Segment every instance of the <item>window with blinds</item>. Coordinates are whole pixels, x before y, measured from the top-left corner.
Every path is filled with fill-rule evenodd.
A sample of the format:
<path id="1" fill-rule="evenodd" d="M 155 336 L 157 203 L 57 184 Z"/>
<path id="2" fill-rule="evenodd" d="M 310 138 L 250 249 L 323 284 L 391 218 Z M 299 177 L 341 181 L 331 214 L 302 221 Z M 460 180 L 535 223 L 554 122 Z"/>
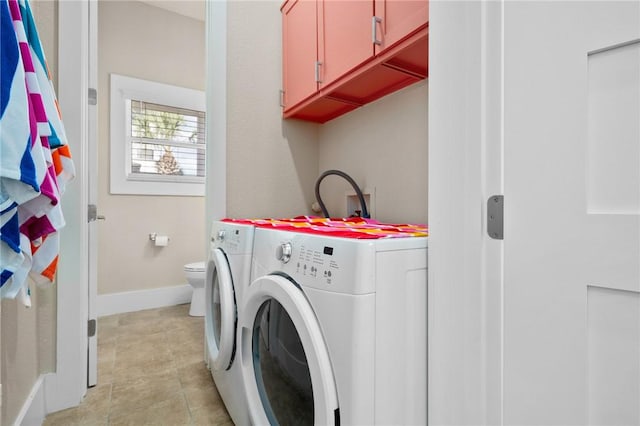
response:
<path id="1" fill-rule="evenodd" d="M 193 196 L 204 196 L 206 165 L 205 95 L 203 91 L 115 74 L 110 74 L 110 193 L 118 194 Z"/>
<path id="2" fill-rule="evenodd" d="M 147 175 L 165 175 L 204 178 L 205 174 L 205 112 L 162 105 L 136 100 L 130 100 L 131 169 L 129 171 L 130 175 L 143 177 Z"/>

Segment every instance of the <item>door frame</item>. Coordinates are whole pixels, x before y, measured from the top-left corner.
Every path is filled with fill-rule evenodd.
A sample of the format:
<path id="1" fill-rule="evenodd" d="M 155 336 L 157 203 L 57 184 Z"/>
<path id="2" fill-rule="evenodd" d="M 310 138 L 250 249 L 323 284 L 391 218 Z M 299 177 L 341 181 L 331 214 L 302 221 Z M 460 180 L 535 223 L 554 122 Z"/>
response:
<path id="1" fill-rule="evenodd" d="M 63 210 L 67 224 L 61 234 L 60 259 L 57 276 L 57 301 L 56 372 L 46 375 L 44 384 L 47 414 L 79 405 L 86 393 L 88 377 L 88 331 L 87 320 L 90 314 L 89 297 L 89 271 L 87 206 L 89 202 L 89 115 L 87 97 L 89 86 L 90 43 L 96 43 L 93 52 L 97 52 L 97 33 L 91 34 L 89 30 L 89 18 L 97 20 L 97 13 L 89 14 L 89 1 L 96 5 L 96 0 L 79 0 L 71 2 L 58 0 L 58 98 L 76 170 L 76 176 L 64 195 Z M 217 117 L 207 128 L 207 138 L 210 149 L 207 158 L 206 200 L 206 218 L 226 216 L 226 103 L 226 50 L 227 2 L 206 2 L 207 68 L 207 94 L 216 93 L 218 96 L 207 96 L 207 110 Z M 210 232 L 211 224 L 207 219 L 206 228 Z M 208 253 L 208 239 L 203 240 Z"/>
<path id="2" fill-rule="evenodd" d="M 205 186 L 205 227 L 206 235 L 210 235 L 212 227 L 211 219 L 219 219 L 227 216 L 226 169 L 227 152 L 226 148 L 227 134 L 227 23 L 227 1 L 206 1 L 205 27 L 206 47 L 206 99 L 207 121 L 206 125 L 207 139 L 206 171 Z M 209 253 L 209 238 L 203 238 L 204 253 Z M 210 120 L 211 116 L 216 119 Z"/>
<path id="3" fill-rule="evenodd" d="M 66 223 L 60 237 L 60 260 L 57 275 L 57 301 L 56 372 L 46 376 L 44 384 L 46 407 L 46 412 L 53 412 L 79 405 L 85 395 L 87 387 L 87 371 L 88 265 L 88 224 L 87 220 L 88 190 L 88 151 L 88 107 L 87 98 L 89 79 L 88 72 L 89 50 L 89 0 L 81 0 L 72 2 L 58 1 L 58 98 L 63 117 L 76 171 L 76 178 L 67 188 L 62 205 Z"/>
<path id="4" fill-rule="evenodd" d="M 98 74 L 98 0 L 89 0 L 88 23 L 88 78 L 87 97 L 89 88 L 96 89 L 96 96 L 95 103 L 87 105 L 87 117 L 88 121 L 87 136 L 87 176 L 86 189 L 89 205 L 98 206 L 98 104 L 97 100 Z M 97 365 L 98 359 L 97 336 L 98 328 L 97 324 L 98 316 L 97 296 L 98 276 L 97 270 L 98 264 L 98 228 L 100 219 L 104 220 L 104 216 L 100 216 L 98 210 L 94 219 L 88 218 L 88 296 L 87 300 L 88 305 L 87 312 L 89 321 L 94 323 L 93 334 L 88 336 L 87 363 L 87 383 L 89 387 L 97 385 Z"/>
<path id="5" fill-rule="evenodd" d="M 486 206 L 490 195 L 503 194 L 503 40 L 503 1 L 481 0 L 460 2 L 430 1 L 429 140 L 429 183 L 428 196 L 430 236 L 429 240 L 428 297 L 428 424 L 503 424 L 503 334 L 504 242 L 490 238 L 487 233 Z"/>

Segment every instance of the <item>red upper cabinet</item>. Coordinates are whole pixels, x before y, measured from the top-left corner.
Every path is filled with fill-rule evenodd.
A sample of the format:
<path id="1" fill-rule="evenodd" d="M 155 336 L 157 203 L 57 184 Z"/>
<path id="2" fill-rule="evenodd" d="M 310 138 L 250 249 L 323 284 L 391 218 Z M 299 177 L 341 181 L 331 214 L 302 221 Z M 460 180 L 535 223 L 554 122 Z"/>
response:
<path id="1" fill-rule="evenodd" d="M 320 88 L 325 87 L 373 56 L 373 48 L 371 36 L 371 21 L 373 14 L 373 2 L 369 0 L 326 0 L 318 2 L 318 44 L 320 67 Z"/>
<path id="2" fill-rule="evenodd" d="M 283 19 L 283 64 L 284 116 L 323 123 L 367 103 L 427 77 L 428 51 L 428 0 L 287 0 L 281 8 Z"/>
<path id="3" fill-rule="evenodd" d="M 281 10 L 283 17 L 283 58 L 284 104 L 285 108 L 295 105 L 316 93 L 318 89 L 315 73 L 315 69 L 317 58 L 317 39 L 316 0 L 296 0 L 286 2 Z"/>
<path id="4" fill-rule="evenodd" d="M 375 31 L 374 35 L 375 53 L 379 54 L 414 33 L 426 24 L 429 18 L 427 1 L 405 0 L 374 0 L 375 4 L 374 11 Z"/>

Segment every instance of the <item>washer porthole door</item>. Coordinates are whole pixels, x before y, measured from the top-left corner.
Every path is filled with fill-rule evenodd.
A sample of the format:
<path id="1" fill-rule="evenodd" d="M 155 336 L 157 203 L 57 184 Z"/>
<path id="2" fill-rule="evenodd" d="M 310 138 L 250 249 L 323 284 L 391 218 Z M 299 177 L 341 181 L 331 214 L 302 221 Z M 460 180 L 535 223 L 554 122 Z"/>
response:
<path id="1" fill-rule="evenodd" d="M 317 424 L 328 425 L 339 424 L 338 400 L 332 368 L 327 348 L 319 324 L 311 306 L 300 288 L 284 277 L 277 275 L 267 275 L 256 280 L 248 288 L 244 298 L 245 302 L 240 319 L 242 334 L 242 371 L 252 422 L 256 424 L 287 425 Z"/>
<path id="2" fill-rule="evenodd" d="M 207 348 L 212 361 L 211 369 L 219 370 L 228 369 L 233 361 L 235 339 L 236 311 L 233 282 L 229 264 L 224 252 L 217 248 L 212 251 L 207 265 L 206 284 L 206 301 L 205 328 Z"/>

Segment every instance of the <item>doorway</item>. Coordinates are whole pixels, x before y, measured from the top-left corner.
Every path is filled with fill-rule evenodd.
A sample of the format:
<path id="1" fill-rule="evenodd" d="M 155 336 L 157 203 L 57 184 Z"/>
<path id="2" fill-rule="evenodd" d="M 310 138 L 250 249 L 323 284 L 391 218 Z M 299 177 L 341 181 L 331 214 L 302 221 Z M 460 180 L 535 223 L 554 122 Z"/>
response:
<path id="1" fill-rule="evenodd" d="M 76 405 L 84 394 L 87 384 L 93 385 L 99 378 L 95 371 L 77 368 L 87 364 L 87 337 L 88 324 L 86 320 L 115 313 L 188 302 L 190 289 L 183 274 L 183 264 L 204 259 L 204 197 L 112 195 L 109 188 L 109 73 L 118 73 L 204 90 L 205 82 L 204 44 L 205 22 L 203 2 L 177 2 L 200 12 L 199 20 L 156 6 L 169 6 L 174 2 L 100 2 L 91 0 L 80 2 L 59 2 L 59 97 L 70 139 L 75 141 L 71 146 L 78 170 L 74 187 L 65 195 L 67 226 L 61 249 L 61 258 L 79 260 L 61 266 L 59 272 L 57 373 L 49 380 L 51 393 L 48 410 L 55 411 Z M 156 247 L 149 239 L 150 232 L 169 236 L 170 242 L 167 247 Z M 97 204 L 97 214 L 107 220 L 87 223 L 87 204 Z M 76 99 L 87 99 L 87 92 L 98 108 L 93 123 L 86 106 Z M 97 251 L 89 250 L 89 226 L 98 228 Z M 85 285 L 94 271 L 97 278 L 93 288 L 93 302 L 83 303 L 90 297 Z M 97 81 L 91 81 L 87 64 L 93 61 L 97 62 Z M 93 41 L 89 35 L 89 15 L 98 25 Z M 96 269 L 89 270 L 89 257 L 97 254 Z M 96 139 L 88 135 L 91 122 L 95 127 Z M 89 203 L 91 189 L 97 194 L 95 203 Z M 140 36 L 140 22 L 145 22 L 145 30 Z M 177 29 L 174 22 L 182 22 Z"/>

